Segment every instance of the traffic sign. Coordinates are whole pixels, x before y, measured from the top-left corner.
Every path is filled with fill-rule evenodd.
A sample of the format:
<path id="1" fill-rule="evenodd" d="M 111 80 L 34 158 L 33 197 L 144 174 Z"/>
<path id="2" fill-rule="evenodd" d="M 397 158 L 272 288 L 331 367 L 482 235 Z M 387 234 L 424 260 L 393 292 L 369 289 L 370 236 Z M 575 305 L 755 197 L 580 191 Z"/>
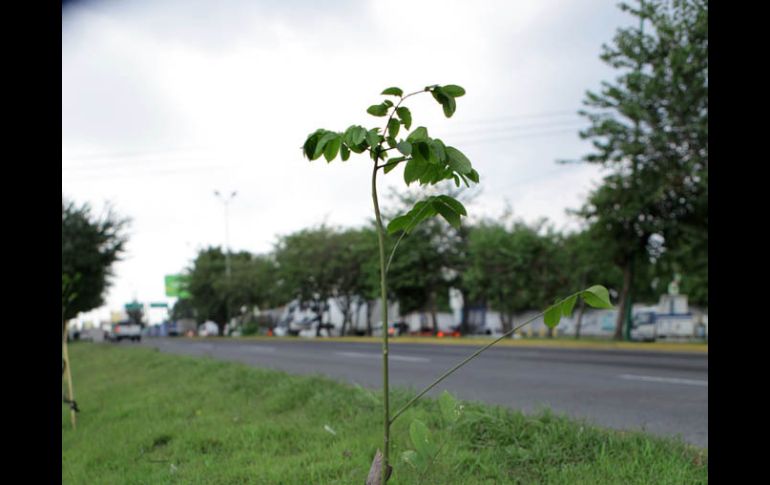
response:
<path id="1" fill-rule="evenodd" d="M 189 280 L 189 276 L 183 274 L 165 275 L 165 288 L 166 296 L 182 298 L 189 298 L 190 294 L 187 289 L 187 287 Z"/>

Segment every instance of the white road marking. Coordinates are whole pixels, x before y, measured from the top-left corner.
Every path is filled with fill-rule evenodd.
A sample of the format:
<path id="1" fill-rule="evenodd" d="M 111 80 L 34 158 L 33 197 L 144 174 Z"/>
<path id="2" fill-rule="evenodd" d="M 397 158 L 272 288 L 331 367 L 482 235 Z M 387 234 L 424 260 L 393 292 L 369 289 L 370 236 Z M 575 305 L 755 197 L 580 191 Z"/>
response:
<path id="1" fill-rule="evenodd" d="M 382 357 L 382 354 L 376 353 L 343 352 L 335 352 L 335 354 L 346 357 L 361 358 L 378 359 Z M 430 362 L 430 359 L 422 357 L 402 356 L 394 355 L 390 355 L 389 359 L 397 361 L 416 362 Z"/>
<path id="2" fill-rule="evenodd" d="M 708 387 L 708 381 L 704 380 L 699 380 L 653 376 L 624 374 L 617 377 L 628 380 L 636 380 L 650 382 L 659 382 L 664 383 L 688 385 L 703 386 Z"/>

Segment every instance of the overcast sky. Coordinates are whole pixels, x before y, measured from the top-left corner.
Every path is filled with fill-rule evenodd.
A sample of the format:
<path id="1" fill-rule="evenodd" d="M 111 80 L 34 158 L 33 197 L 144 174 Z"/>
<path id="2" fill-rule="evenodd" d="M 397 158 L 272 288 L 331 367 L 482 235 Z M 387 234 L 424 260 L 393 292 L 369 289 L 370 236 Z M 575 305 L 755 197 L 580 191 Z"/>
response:
<path id="1" fill-rule="evenodd" d="M 278 236 L 324 222 L 342 226 L 363 225 L 371 216 L 370 161 L 364 157 L 330 163 L 303 159 L 300 147 L 309 133 L 320 127 L 342 131 L 353 123 L 375 128 L 383 122 L 366 114 L 367 106 L 380 102 L 382 89 L 397 85 L 409 93 L 431 84 L 459 84 L 467 90 L 451 120 L 444 118 L 440 106 L 428 95 L 409 98 L 415 126 L 428 125 L 431 135 L 465 151 L 482 177 L 477 196 L 468 211 L 475 216 L 497 217 L 510 205 L 515 216 L 530 221 L 546 216 L 559 228 L 577 227 L 564 209 L 578 207 L 601 176 L 597 167 L 580 164 L 560 165 L 557 160 L 578 158 L 591 148 L 576 133 L 587 124 L 576 114 L 586 93 L 616 74 L 598 59 L 602 43 L 610 41 L 616 29 L 633 21 L 608 0 L 404 1 L 175 1 L 79 2 L 62 9 L 62 194 L 80 203 L 90 202 L 98 214 L 108 201 L 117 212 L 132 219 L 127 254 L 118 265 L 105 307 L 83 318 L 104 319 L 135 297 L 142 302 L 172 301 L 165 297 L 163 276 L 186 269 L 200 247 L 225 244 L 224 205 L 212 193 L 238 191 L 230 206 L 230 245 L 233 250 L 269 252 Z M 381 193 L 404 186 L 400 167 L 384 177 Z M 153 324 L 163 315 L 152 313 Z"/>

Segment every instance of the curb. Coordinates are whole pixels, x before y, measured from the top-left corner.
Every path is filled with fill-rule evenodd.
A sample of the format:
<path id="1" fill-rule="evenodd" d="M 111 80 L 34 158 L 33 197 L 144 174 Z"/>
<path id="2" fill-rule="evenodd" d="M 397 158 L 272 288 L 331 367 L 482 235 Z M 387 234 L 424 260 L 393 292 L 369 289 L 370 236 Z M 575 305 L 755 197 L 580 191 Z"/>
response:
<path id="1" fill-rule="evenodd" d="M 651 343 L 629 342 L 602 342 L 554 340 L 504 339 L 494 346 L 533 348 L 551 348 L 601 350 L 624 350 L 683 353 L 708 355 L 708 344 L 656 342 Z M 457 345 L 464 346 L 481 346 L 490 342 L 490 338 L 447 338 L 425 337 L 390 337 L 389 344 Z M 328 342 L 371 343 L 379 343 L 383 341 L 378 337 L 322 337 L 309 339 L 296 337 L 283 337 L 249 336 L 247 337 L 231 337 L 230 340 L 277 342 L 305 342 L 309 341 Z M 218 337 L 210 337 L 214 340 Z"/>

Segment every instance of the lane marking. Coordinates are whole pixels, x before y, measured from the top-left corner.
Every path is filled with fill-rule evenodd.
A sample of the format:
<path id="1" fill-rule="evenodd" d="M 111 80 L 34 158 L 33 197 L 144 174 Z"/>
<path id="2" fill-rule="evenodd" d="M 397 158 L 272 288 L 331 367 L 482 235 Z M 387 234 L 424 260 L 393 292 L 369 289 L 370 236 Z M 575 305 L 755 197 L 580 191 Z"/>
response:
<path id="1" fill-rule="evenodd" d="M 361 358 L 381 358 L 383 354 L 375 353 L 345 352 L 334 352 L 334 354 L 346 357 Z M 390 360 L 411 362 L 430 362 L 430 359 L 422 357 L 404 356 L 394 355 L 390 355 L 389 358 Z"/>
<path id="2" fill-rule="evenodd" d="M 627 374 L 618 375 L 619 378 L 629 380 L 634 380 L 650 382 L 655 382 L 686 385 L 703 386 L 708 387 L 708 381 L 704 380 L 699 380 L 678 378 L 674 378 L 654 376 L 635 375 Z"/>

